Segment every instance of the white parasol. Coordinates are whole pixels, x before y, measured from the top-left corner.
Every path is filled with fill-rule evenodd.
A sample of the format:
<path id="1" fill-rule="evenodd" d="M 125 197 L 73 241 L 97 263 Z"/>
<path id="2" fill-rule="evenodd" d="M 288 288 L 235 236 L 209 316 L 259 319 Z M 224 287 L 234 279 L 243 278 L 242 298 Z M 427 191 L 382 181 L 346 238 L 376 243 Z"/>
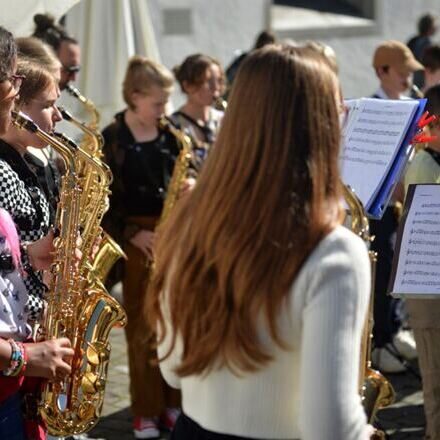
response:
<path id="1" fill-rule="evenodd" d="M 34 30 L 33 16 L 38 13 L 49 13 L 58 19 L 63 15 L 75 4 L 80 0 L 16 0 L 12 2 L 9 0 L 0 0 L 0 10 L 2 11 L 0 15 L 0 25 L 4 27 L 11 32 L 17 37 L 28 36 L 32 34 Z"/>
<path id="2" fill-rule="evenodd" d="M 115 112 L 125 106 L 122 97 L 122 84 L 128 60 L 132 56 L 136 54 L 143 55 L 160 62 L 160 56 L 155 37 L 150 9 L 147 0 L 83 0 L 66 14 L 66 26 L 70 33 L 79 40 L 81 48 L 81 71 L 77 84 L 82 93 L 94 102 L 101 113 L 101 120 L 103 127 L 112 119 Z M 68 108 L 73 107 L 65 103 Z"/>

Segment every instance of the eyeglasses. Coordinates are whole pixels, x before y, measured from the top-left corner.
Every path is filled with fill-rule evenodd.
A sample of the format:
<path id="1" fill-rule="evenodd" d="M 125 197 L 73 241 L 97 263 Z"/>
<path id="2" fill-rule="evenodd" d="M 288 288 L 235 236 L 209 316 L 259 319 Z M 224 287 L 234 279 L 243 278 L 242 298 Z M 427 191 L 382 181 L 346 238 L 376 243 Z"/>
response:
<path id="1" fill-rule="evenodd" d="M 9 81 L 11 85 L 13 90 L 17 93 L 19 91 L 23 81 L 26 77 L 23 75 L 11 74 L 13 75 L 11 75 L 5 79 Z"/>
<path id="2" fill-rule="evenodd" d="M 2 83 L 6 81 L 9 81 L 11 88 L 7 91 L 6 95 L 1 98 L 0 101 L 3 101 L 12 97 L 16 97 L 18 94 L 23 81 L 25 77 L 26 76 L 22 75 L 13 74 L 8 77 L 4 78 L 1 82 Z"/>
<path id="3" fill-rule="evenodd" d="M 79 73 L 81 66 L 77 65 L 67 66 L 63 65 L 62 67 L 68 74 L 72 74 Z"/>

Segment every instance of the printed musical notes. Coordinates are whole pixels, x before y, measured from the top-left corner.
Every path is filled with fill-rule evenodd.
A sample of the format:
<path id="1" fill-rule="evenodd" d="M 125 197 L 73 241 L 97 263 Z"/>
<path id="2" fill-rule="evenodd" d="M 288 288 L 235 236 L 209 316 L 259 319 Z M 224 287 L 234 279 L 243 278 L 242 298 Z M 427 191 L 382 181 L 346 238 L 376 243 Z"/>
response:
<path id="1" fill-rule="evenodd" d="M 396 296 L 435 296 L 440 295 L 440 185 L 433 184 L 409 185 L 407 199 L 405 203 L 405 215 L 398 235 L 393 264 L 393 271 L 390 286 L 391 293 Z"/>
<path id="2" fill-rule="evenodd" d="M 348 101 L 348 115 L 342 129 L 343 133 L 342 145 L 340 157 L 340 165 L 343 182 L 352 187 L 368 212 L 370 205 L 375 199 L 387 177 L 398 154 L 407 154 L 406 150 L 401 150 L 402 144 L 411 125 L 419 106 L 419 101 L 413 100 L 386 100 L 364 98 Z"/>

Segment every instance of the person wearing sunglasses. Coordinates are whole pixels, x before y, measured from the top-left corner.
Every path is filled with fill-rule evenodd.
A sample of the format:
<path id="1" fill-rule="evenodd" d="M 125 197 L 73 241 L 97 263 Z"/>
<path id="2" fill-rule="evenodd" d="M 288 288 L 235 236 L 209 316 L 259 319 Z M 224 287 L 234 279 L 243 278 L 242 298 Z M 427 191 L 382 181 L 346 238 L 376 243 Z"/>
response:
<path id="1" fill-rule="evenodd" d="M 80 57 L 81 59 L 80 47 L 77 40 L 69 35 L 63 27 L 55 24 L 54 18 L 49 15 L 35 14 L 34 19 L 36 27 L 33 36 L 42 40 L 51 46 L 54 50 L 61 63 L 61 76 L 59 84 L 60 90 L 64 90 L 69 83 L 75 81 L 80 70 Z"/>

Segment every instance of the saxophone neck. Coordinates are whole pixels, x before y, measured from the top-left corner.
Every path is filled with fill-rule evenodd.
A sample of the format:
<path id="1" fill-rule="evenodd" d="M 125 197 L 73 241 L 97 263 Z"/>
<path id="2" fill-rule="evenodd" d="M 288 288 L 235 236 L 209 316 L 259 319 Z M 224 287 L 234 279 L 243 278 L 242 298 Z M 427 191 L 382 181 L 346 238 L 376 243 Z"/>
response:
<path id="1" fill-rule="evenodd" d="M 68 170 L 73 172 L 75 168 L 74 163 L 74 151 L 78 148 L 75 143 L 64 135 L 61 135 L 57 133 L 50 134 L 42 130 L 29 116 L 22 112 L 18 112 L 12 111 L 12 122 L 17 128 L 31 132 L 48 144 L 52 146 L 59 154 L 63 160 L 67 169 Z"/>
<path id="2" fill-rule="evenodd" d="M 100 118 L 100 114 L 95 105 L 90 99 L 85 97 L 76 87 L 71 84 L 67 84 L 66 91 L 73 97 L 81 102 L 86 109 L 91 115 L 90 130 L 98 130 Z"/>
<path id="3" fill-rule="evenodd" d="M 86 124 L 75 117 L 68 111 L 63 107 L 58 107 L 58 109 L 62 115 L 63 119 L 67 121 L 83 132 L 87 136 L 85 137 L 91 138 L 96 148 L 90 151 L 94 154 L 101 151 L 102 145 L 103 147 L 104 141 L 102 135 L 96 130 L 90 127 Z"/>
<path id="4" fill-rule="evenodd" d="M 79 129 L 84 133 L 91 136 L 94 136 L 94 133 L 86 124 L 75 117 L 68 111 L 63 107 L 59 106 L 58 109 L 60 112 L 64 120 L 65 120 L 72 124 Z"/>
<path id="5" fill-rule="evenodd" d="M 181 145 L 181 147 L 189 151 L 192 147 L 192 142 L 190 137 L 182 130 L 174 125 L 174 124 L 168 117 L 164 116 L 159 119 L 158 124 L 159 128 L 166 131 L 170 132 L 178 141 Z"/>

